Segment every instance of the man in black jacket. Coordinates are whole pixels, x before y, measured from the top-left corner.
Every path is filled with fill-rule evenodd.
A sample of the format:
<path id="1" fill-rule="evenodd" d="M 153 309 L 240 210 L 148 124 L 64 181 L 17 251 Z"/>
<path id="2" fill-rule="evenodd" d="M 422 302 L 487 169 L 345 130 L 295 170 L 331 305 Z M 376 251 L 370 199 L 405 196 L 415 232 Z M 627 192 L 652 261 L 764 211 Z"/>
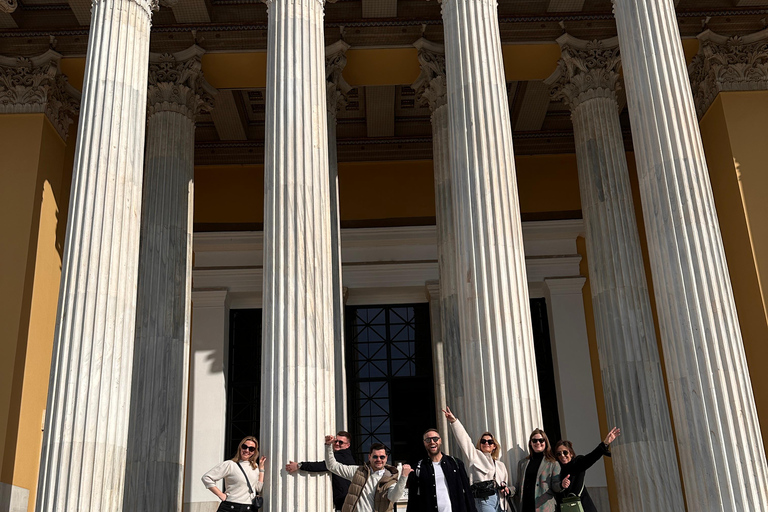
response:
<path id="1" fill-rule="evenodd" d="M 357 465 L 350 448 L 351 444 L 351 436 L 349 432 L 345 431 L 339 431 L 333 444 L 334 456 L 338 462 L 347 465 Z M 333 474 L 332 479 L 333 501 L 335 510 L 341 510 L 348 492 L 350 481 L 337 475 Z M 288 472 L 293 474 L 300 470 L 315 473 L 328 471 L 325 461 L 311 462 L 296 462 L 290 461 L 285 467 Z"/>
<path id="2" fill-rule="evenodd" d="M 409 493 L 407 512 L 477 512 L 471 491 L 467 472 L 462 460 L 441 453 L 441 438 L 436 429 L 429 429 L 423 435 L 423 441 L 428 457 L 420 460 L 409 477 L 407 486 Z"/>

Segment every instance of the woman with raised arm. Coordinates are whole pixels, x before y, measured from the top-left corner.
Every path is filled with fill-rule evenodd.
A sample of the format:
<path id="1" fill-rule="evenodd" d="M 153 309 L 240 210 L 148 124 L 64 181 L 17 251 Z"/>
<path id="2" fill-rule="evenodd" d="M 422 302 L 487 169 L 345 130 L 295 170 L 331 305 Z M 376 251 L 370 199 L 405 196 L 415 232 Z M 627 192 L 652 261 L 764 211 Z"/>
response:
<path id="1" fill-rule="evenodd" d="M 506 511 L 508 507 L 505 498 L 510 492 L 507 486 L 508 472 L 506 467 L 498 458 L 501 448 L 498 442 L 490 432 L 484 432 L 475 446 L 463 426 L 447 405 L 444 412 L 456 440 L 467 461 L 469 477 L 476 507 L 478 512 L 491 512 Z"/>
<path id="2" fill-rule="evenodd" d="M 258 442 L 254 436 L 247 436 L 241 441 L 237 452 L 233 458 L 220 463 L 203 475 L 202 480 L 206 488 L 216 495 L 221 501 L 217 511 L 222 512 L 256 512 L 257 508 L 254 504 L 254 499 L 263 489 L 264 472 L 266 457 L 259 457 Z M 219 480 L 224 480 L 224 492 L 216 485 Z"/>
<path id="3" fill-rule="evenodd" d="M 561 475 L 563 492 L 556 495 L 558 504 L 569 503 L 580 500 L 584 512 L 598 512 L 584 484 L 585 472 L 603 456 L 611 456 L 609 446 L 620 434 L 620 429 L 614 427 L 600 444 L 589 454 L 576 456 L 571 442 L 563 439 L 557 443 L 555 449 L 555 454 L 561 466 Z"/>

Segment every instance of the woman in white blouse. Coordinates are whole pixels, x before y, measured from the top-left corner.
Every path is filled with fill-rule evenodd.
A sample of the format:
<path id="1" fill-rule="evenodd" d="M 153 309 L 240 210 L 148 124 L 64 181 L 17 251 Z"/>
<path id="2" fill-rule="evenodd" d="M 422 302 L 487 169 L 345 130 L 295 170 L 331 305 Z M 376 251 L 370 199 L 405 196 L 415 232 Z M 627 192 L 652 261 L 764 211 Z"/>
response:
<path id="1" fill-rule="evenodd" d="M 254 436 L 247 436 L 240 443 L 238 451 L 232 459 L 222 462 L 207 472 L 202 478 L 204 485 L 222 501 L 217 511 L 222 512 L 255 512 L 256 508 L 251 504 L 255 495 L 263 490 L 264 469 L 266 460 L 264 456 L 259 457 L 258 442 Z M 217 487 L 216 482 L 223 479 L 225 492 Z"/>
<path id="2" fill-rule="evenodd" d="M 508 472 L 506 466 L 501 462 L 497 460 L 501 449 L 498 442 L 490 432 L 484 432 L 475 446 L 462 424 L 446 405 L 444 412 L 456 440 L 467 461 L 468 470 L 471 486 L 475 499 L 475 504 L 478 512 L 495 512 L 508 510 L 505 498 L 510 492 L 507 486 Z"/>

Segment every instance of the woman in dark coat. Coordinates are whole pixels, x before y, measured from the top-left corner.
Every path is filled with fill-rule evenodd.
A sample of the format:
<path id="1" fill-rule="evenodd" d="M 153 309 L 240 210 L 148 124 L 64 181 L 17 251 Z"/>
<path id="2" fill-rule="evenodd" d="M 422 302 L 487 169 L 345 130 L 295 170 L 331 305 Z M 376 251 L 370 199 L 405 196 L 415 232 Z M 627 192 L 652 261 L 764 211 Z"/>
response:
<path id="1" fill-rule="evenodd" d="M 556 445 L 555 454 L 561 466 L 561 485 L 564 490 L 560 493 L 556 493 L 556 499 L 559 506 L 563 498 L 572 494 L 577 495 L 581 492 L 581 501 L 584 512 L 598 512 L 587 490 L 584 486 L 585 472 L 603 456 L 610 456 L 609 446 L 620 434 L 620 429 L 614 427 L 600 444 L 589 454 L 576 456 L 571 442 L 566 440 L 559 441 Z"/>

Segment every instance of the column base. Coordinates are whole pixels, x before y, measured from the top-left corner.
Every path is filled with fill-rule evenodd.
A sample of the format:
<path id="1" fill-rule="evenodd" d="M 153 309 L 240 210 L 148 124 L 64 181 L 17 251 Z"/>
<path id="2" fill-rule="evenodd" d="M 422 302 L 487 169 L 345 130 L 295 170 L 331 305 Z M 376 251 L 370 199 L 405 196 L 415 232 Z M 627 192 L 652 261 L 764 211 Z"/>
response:
<path id="1" fill-rule="evenodd" d="M 28 512 L 29 494 L 29 490 L 9 484 L 0 482 L 0 510 L 11 512 Z"/>

